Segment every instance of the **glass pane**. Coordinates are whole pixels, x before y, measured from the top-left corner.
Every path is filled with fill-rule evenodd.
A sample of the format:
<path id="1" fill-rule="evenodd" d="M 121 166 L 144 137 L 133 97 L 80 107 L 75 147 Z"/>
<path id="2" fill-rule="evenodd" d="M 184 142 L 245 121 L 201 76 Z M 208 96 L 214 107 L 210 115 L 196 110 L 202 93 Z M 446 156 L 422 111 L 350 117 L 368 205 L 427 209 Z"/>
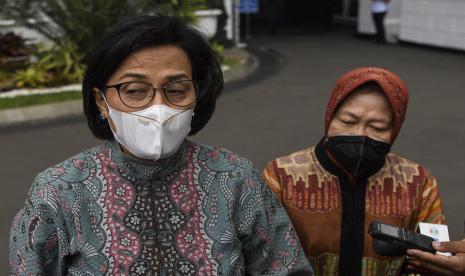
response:
<path id="1" fill-rule="evenodd" d="M 122 85 L 119 90 L 122 101 L 126 104 L 130 106 L 142 106 L 146 104 L 152 97 L 152 88 L 149 84 L 143 83 L 131 82 L 133 83 L 127 83 Z"/>
<path id="2" fill-rule="evenodd" d="M 166 97 L 169 102 L 175 105 L 182 106 L 186 106 L 191 104 L 195 101 L 196 97 L 196 93 L 194 83 L 188 80 L 182 81 L 176 81 L 168 83 L 165 90 Z"/>

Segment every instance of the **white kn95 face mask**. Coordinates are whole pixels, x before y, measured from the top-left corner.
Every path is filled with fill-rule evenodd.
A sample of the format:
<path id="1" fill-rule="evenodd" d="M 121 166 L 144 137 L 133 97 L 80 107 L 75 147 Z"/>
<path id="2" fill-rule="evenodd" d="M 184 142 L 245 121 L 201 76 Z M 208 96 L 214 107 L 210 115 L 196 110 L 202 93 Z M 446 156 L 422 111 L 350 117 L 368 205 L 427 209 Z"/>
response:
<path id="1" fill-rule="evenodd" d="M 193 115 L 193 109 L 181 110 L 174 109 L 164 105 L 153 105 L 143 110 L 132 112 L 124 112 L 113 109 L 107 104 L 109 111 L 109 115 L 116 128 L 116 132 L 112 129 L 115 139 L 130 152 L 134 155 L 142 159 L 157 160 L 171 156 L 176 152 L 190 131 L 190 127 Z"/>

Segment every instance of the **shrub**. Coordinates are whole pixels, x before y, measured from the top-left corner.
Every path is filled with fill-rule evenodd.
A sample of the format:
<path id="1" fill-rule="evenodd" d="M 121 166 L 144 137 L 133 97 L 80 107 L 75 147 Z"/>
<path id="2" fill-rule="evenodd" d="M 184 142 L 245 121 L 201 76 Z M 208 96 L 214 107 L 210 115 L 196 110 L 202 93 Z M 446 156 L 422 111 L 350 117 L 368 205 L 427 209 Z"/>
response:
<path id="1" fill-rule="evenodd" d="M 82 63 L 82 55 L 76 50 L 76 46 L 70 41 L 63 41 L 49 49 L 43 45 L 38 45 L 36 52 L 33 56 L 38 60 L 29 64 L 28 68 L 16 71 L 13 77 L 16 88 L 31 87 L 56 86 L 71 83 L 76 83 L 81 82 L 84 73 L 85 67 Z"/>
<path id="2" fill-rule="evenodd" d="M 15 82 L 12 74 L 5 70 L 1 70 L 0 68 L 0 92 L 3 91 L 5 91 L 13 88 L 15 84 Z"/>
<path id="3" fill-rule="evenodd" d="M 82 81 L 85 69 L 85 67 L 82 63 L 83 55 L 78 52 L 76 46 L 72 41 L 66 40 L 48 50 L 43 46 L 39 46 L 37 55 L 38 59 L 36 67 L 48 72 L 54 76 L 50 81 L 50 85 L 56 85 L 68 83 L 76 83 Z"/>
<path id="4" fill-rule="evenodd" d="M 136 13 L 142 11 L 148 11 L 153 2 L 149 0 L 18 0 L 8 1 L 2 0 L 0 3 L 2 7 L 2 16 L 14 19 L 20 24 L 39 32 L 57 44 L 59 44 L 64 41 L 72 41 L 76 46 L 78 51 L 82 54 L 88 53 L 92 46 L 102 35 L 107 28 L 115 23 L 122 18 Z"/>
<path id="5" fill-rule="evenodd" d="M 34 56 L 38 61 L 29 64 L 29 68 L 16 71 L 14 78 L 17 87 L 30 87 L 80 82 L 84 71 L 83 61 L 93 45 L 109 27 L 124 17 L 130 16 L 139 12 L 162 12 L 169 15 L 175 15 L 185 17 L 188 22 L 193 22 L 195 18 L 194 11 L 203 8 L 207 8 L 221 0 L 77 0 L 0 0 L 3 16 L 17 20 L 18 24 L 26 26 L 39 32 L 54 42 L 55 46 L 51 49 L 46 49 L 40 46 Z M 24 53 L 24 41 L 17 38 L 10 38 L 10 44 L 18 46 L 15 50 L 17 54 Z"/>
<path id="6" fill-rule="evenodd" d="M 17 71 L 14 76 L 14 81 L 17 88 L 31 87 L 38 88 L 44 87 L 52 78 L 52 74 L 36 66 L 31 66 L 26 69 Z"/>

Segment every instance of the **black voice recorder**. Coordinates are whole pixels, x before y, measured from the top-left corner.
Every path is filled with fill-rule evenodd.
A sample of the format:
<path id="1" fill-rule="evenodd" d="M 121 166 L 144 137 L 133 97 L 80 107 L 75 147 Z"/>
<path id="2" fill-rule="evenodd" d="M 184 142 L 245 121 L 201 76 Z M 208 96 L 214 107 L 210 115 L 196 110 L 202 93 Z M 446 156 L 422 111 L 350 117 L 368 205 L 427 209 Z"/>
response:
<path id="1" fill-rule="evenodd" d="M 432 247 L 432 243 L 435 239 L 425 235 L 406 229 L 376 221 L 374 221 L 370 224 L 368 232 L 373 238 L 373 248 L 376 254 L 387 256 L 398 256 L 405 255 L 407 249 L 417 249 L 435 254 L 436 250 Z"/>

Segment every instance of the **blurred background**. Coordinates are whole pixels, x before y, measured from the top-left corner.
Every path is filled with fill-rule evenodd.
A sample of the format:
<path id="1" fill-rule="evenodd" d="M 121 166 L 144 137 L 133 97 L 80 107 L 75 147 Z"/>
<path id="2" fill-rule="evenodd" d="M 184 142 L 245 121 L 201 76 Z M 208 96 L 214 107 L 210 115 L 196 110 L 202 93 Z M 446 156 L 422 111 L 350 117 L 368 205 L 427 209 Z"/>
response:
<path id="1" fill-rule="evenodd" d="M 323 118 L 327 100 L 338 77 L 354 67 L 367 66 L 384 67 L 398 74 L 408 85 L 411 93 L 407 119 L 392 151 L 428 167 L 437 178 L 452 239 L 464 239 L 465 201 L 465 46 L 465 2 L 461 0 L 391 0 L 384 24 L 387 43 L 375 43 L 370 0 L 232 0 L 160 1 L 138 0 L 0 0 L 0 141 L 3 152 L 0 165 L 0 265 L 3 275 L 7 273 L 9 228 L 14 215 L 22 205 L 34 177 L 42 170 L 101 142 L 94 138 L 88 130 L 82 112 L 80 85 L 85 67 L 85 57 L 91 47 L 108 27 L 124 17 L 141 12 L 150 13 L 159 12 L 182 16 L 207 36 L 221 61 L 226 80 L 225 90 L 218 102 L 216 112 L 207 127 L 191 139 L 201 143 L 227 148 L 251 160 L 260 171 L 272 159 L 317 143 L 323 134 Z"/>

